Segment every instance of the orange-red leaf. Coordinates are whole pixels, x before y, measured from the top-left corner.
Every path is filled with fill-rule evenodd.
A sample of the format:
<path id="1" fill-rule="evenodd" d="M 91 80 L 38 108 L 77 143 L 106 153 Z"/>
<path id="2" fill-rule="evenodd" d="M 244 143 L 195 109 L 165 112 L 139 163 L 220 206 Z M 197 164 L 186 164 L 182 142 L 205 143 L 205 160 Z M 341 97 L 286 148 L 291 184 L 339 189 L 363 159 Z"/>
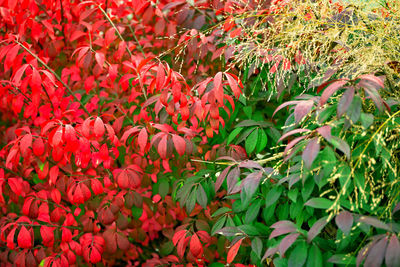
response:
<path id="1" fill-rule="evenodd" d="M 198 236 L 196 235 L 198 234 L 194 233 L 191 238 L 190 245 L 190 250 L 194 257 L 195 256 L 197 258 L 201 257 L 203 253 L 203 248 Z"/>
<path id="2" fill-rule="evenodd" d="M 227 263 L 229 264 L 233 261 L 237 254 L 240 246 L 243 240 L 244 239 L 241 239 L 232 246 L 231 247 L 228 252 L 227 259 Z"/>

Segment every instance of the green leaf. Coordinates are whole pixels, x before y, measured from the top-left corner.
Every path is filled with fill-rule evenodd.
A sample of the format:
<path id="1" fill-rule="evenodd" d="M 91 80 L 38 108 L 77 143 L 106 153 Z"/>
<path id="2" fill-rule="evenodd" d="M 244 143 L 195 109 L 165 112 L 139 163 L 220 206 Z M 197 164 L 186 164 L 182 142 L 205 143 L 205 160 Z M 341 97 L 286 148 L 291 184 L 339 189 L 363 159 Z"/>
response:
<path id="1" fill-rule="evenodd" d="M 161 247 L 160 249 L 160 253 L 163 257 L 164 256 L 170 255 L 174 248 L 174 246 L 172 242 L 173 241 L 167 241 L 169 242 L 165 242 Z"/>
<path id="2" fill-rule="evenodd" d="M 371 114 L 365 113 L 361 113 L 361 118 L 360 116 L 362 126 L 366 129 L 367 129 L 372 125 L 374 120 L 374 116 Z"/>
<path id="3" fill-rule="evenodd" d="M 212 217 L 216 217 L 222 214 L 224 214 L 230 211 L 231 211 L 233 210 L 227 207 L 223 207 L 219 209 L 213 213 L 211 217 L 214 218 Z"/>
<path id="4" fill-rule="evenodd" d="M 252 106 L 247 106 L 243 108 L 243 112 L 245 113 L 249 120 L 250 119 L 252 118 Z"/>
<path id="5" fill-rule="evenodd" d="M 257 153 L 259 153 L 266 147 L 268 138 L 267 137 L 267 136 L 264 130 L 260 129 L 259 132 L 258 140 L 256 149 Z"/>
<path id="6" fill-rule="evenodd" d="M 260 238 L 256 237 L 252 240 L 251 245 L 251 247 L 252 249 L 258 257 L 259 258 L 261 258 L 261 253 L 263 248 L 263 244 Z"/>
<path id="7" fill-rule="evenodd" d="M 196 195 L 196 190 L 192 190 L 192 191 L 189 195 L 187 199 L 185 205 L 186 203 L 186 209 L 189 215 L 192 212 L 195 206 L 197 194 Z"/>
<path id="8" fill-rule="evenodd" d="M 298 188 L 295 188 L 291 190 L 288 193 L 288 197 L 292 202 L 296 203 L 298 194 Z"/>
<path id="9" fill-rule="evenodd" d="M 241 131 L 244 128 L 240 127 L 239 128 L 235 128 L 229 135 L 227 140 L 227 144 L 230 144 L 236 137 Z"/>
<path id="10" fill-rule="evenodd" d="M 168 194 L 169 190 L 169 183 L 167 179 L 164 178 L 159 180 L 158 189 L 158 193 L 163 199 Z"/>
<path id="11" fill-rule="evenodd" d="M 326 209 L 330 208 L 333 204 L 333 201 L 329 200 L 325 198 L 313 198 L 309 200 L 303 205 L 319 209 Z"/>
<path id="12" fill-rule="evenodd" d="M 304 266 L 305 263 L 307 258 L 307 246 L 305 242 L 301 242 L 297 244 L 297 245 L 292 251 L 290 254 L 288 261 L 288 267 L 300 267 Z"/>
<path id="13" fill-rule="evenodd" d="M 282 193 L 283 189 L 281 186 L 275 186 L 268 192 L 265 198 L 266 200 L 266 204 L 265 206 L 266 208 L 270 206 L 276 202 L 279 198 Z"/>
<path id="14" fill-rule="evenodd" d="M 222 216 L 222 217 L 218 219 L 211 229 L 211 235 L 213 235 L 219 230 L 224 227 L 227 217 L 226 216 Z"/>
<path id="15" fill-rule="evenodd" d="M 139 219 L 142 216 L 143 210 L 142 208 L 139 208 L 135 206 L 133 206 L 132 209 L 132 215 L 135 219 Z"/>
<path id="16" fill-rule="evenodd" d="M 207 201 L 208 203 L 207 195 L 202 185 L 200 184 L 197 189 L 197 201 L 205 210 L 207 207 Z"/>
<path id="17" fill-rule="evenodd" d="M 309 250 L 309 255 L 308 255 L 306 267 L 322 267 L 323 265 L 323 263 L 322 254 L 320 250 L 317 246 L 313 245 Z"/>
<path id="18" fill-rule="evenodd" d="M 258 200 L 254 201 L 252 205 L 247 209 L 245 217 L 245 223 L 248 224 L 252 223 L 257 217 L 258 216 L 261 205 L 261 199 L 256 199 Z"/>
<path id="19" fill-rule="evenodd" d="M 257 144 L 258 136 L 259 129 L 257 127 L 255 130 L 251 132 L 251 133 L 247 138 L 245 142 L 245 148 L 247 153 L 250 154 L 253 152 Z"/>

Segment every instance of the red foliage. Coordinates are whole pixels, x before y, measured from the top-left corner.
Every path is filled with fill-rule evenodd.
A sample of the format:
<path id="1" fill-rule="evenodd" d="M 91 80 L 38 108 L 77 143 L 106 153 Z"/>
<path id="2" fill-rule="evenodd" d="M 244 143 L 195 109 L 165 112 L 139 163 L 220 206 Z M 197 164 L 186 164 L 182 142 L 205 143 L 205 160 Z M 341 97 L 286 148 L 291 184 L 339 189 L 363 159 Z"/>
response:
<path id="1" fill-rule="evenodd" d="M 0 153 L 0 261 L 18 266 L 61 266 L 79 265 L 83 262 L 92 263 L 139 265 L 176 264 L 180 261 L 174 254 L 159 253 L 154 248 L 171 239 L 180 257 L 184 257 L 185 247 L 190 246 L 186 260 L 199 263 L 212 260 L 215 256 L 213 251 L 206 248 L 215 241 L 199 224 L 210 219 L 210 211 L 197 206 L 191 215 L 197 215 L 197 231 L 193 230 L 194 221 L 171 197 L 171 188 L 163 197 L 152 189 L 161 177 L 178 176 L 199 167 L 187 159 L 203 155 L 208 151 L 207 139 L 217 132 L 234 108 L 234 99 L 240 97 L 242 85 L 235 74 L 220 71 L 213 65 L 194 65 L 195 61 L 223 52 L 211 38 L 204 36 L 197 31 L 216 16 L 207 10 L 213 5 L 219 10 L 229 11 L 229 3 L 195 2 L 196 11 L 185 1 L 160 1 L 156 4 L 148 0 L 120 1 L 74 1 L 56 0 L 42 1 L 23 0 L 19 1 L 1 1 L 0 90 L 1 137 L 4 144 Z M 190 83 L 157 55 L 176 46 L 186 46 L 188 53 L 184 70 Z M 181 27 L 193 29 L 173 39 Z M 222 205 L 215 202 L 210 205 L 213 210 Z M 219 33 L 215 31 L 212 36 L 217 38 Z M 231 35 L 241 34 L 235 30 Z M 216 74 L 207 78 L 209 72 Z"/>

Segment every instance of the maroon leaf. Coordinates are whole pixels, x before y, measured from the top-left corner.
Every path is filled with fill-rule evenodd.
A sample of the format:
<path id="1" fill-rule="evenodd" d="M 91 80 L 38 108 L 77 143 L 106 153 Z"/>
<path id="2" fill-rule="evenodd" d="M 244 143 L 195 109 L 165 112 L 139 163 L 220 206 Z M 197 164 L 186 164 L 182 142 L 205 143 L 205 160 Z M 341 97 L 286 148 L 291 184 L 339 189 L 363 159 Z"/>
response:
<path id="1" fill-rule="evenodd" d="M 348 235 L 350 232 L 351 228 L 353 224 L 353 217 L 351 213 L 347 211 L 342 211 L 335 217 L 335 221 L 340 230 L 346 235 Z"/>
<path id="2" fill-rule="evenodd" d="M 231 168 L 231 166 L 228 166 L 228 167 L 224 169 L 218 177 L 215 184 L 215 191 L 217 192 L 221 186 L 227 175 Z"/>
<path id="3" fill-rule="evenodd" d="M 278 248 L 281 255 L 283 257 L 286 251 L 296 240 L 300 234 L 298 233 L 292 233 L 294 234 L 289 234 L 289 235 L 283 238 L 279 244 Z"/>
<path id="4" fill-rule="evenodd" d="M 332 136 L 331 133 L 331 126 L 327 125 L 323 126 L 317 129 L 317 132 L 327 140 L 330 140 Z"/>
<path id="5" fill-rule="evenodd" d="M 295 121 L 298 123 L 299 122 L 310 112 L 314 104 L 314 101 L 312 100 L 308 100 L 306 101 L 302 101 L 296 105 L 295 109 L 294 110 Z"/>
<path id="6" fill-rule="evenodd" d="M 268 248 L 263 257 L 262 260 L 263 261 L 267 258 L 273 255 L 278 251 L 278 247 L 271 247 L 269 248 Z"/>
<path id="7" fill-rule="evenodd" d="M 288 144 L 285 148 L 284 153 L 284 155 L 288 154 L 289 150 L 299 142 L 309 136 L 307 136 L 307 135 L 305 136 L 301 136 L 294 139 L 290 142 Z"/>
<path id="8" fill-rule="evenodd" d="M 228 194 L 231 194 L 233 191 L 235 187 L 238 180 L 239 174 L 240 176 L 240 171 L 238 167 L 235 167 L 227 176 L 227 180 Z"/>
<path id="9" fill-rule="evenodd" d="M 309 231 L 307 237 L 307 242 L 310 243 L 321 231 L 326 225 L 329 222 L 328 217 L 329 216 L 324 216 L 326 217 L 321 218 L 317 221 L 314 224 Z"/>
<path id="10" fill-rule="evenodd" d="M 361 222 L 365 223 L 372 226 L 389 231 L 391 231 L 390 227 L 384 223 L 377 219 L 373 217 L 365 216 L 361 216 L 358 220 Z"/>
<path id="11" fill-rule="evenodd" d="M 354 87 L 349 87 L 342 96 L 337 106 L 337 116 L 338 118 L 342 116 L 347 110 L 352 102 L 354 97 L 355 91 Z"/>
<path id="12" fill-rule="evenodd" d="M 382 88 L 384 88 L 384 83 L 381 78 L 378 77 L 370 74 L 365 74 L 367 75 L 362 75 L 357 78 L 364 80 L 367 80 L 371 82 L 376 84 L 377 85 Z"/>
<path id="13" fill-rule="evenodd" d="M 301 102 L 303 101 L 289 101 L 287 102 L 286 102 L 277 107 L 277 108 L 274 112 L 272 116 L 272 117 L 281 109 L 287 106 L 292 105 L 296 105 Z"/>
<path id="14" fill-rule="evenodd" d="M 398 239 L 396 235 L 392 235 L 390 239 L 386 250 L 385 257 L 385 262 L 387 266 L 388 267 L 393 267 L 400 266 L 400 244 Z"/>
<path id="15" fill-rule="evenodd" d="M 372 267 L 381 266 L 382 263 L 384 258 L 387 244 L 387 237 L 382 237 L 378 242 L 373 245 L 372 244 L 369 250 L 368 249 L 368 254 L 364 263 L 364 267 Z"/>
<path id="16" fill-rule="evenodd" d="M 340 80 L 332 83 L 326 88 L 322 94 L 319 102 L 320 106 L 324 105 L 331 96 L 338 90 L 344 86 L 347 82 L 348 81 Z"/>
<path id="17" fill-rule="evenodd" d="M 306 129 L 295 129 L 293 130 L 292 130 L 284 134 L 279 138 L 278 142 L 282 141 L 283 140 L 287 137 L 295 134 L 298 133 L 310 132 L 310 130 Z"/>
<path id="18" fill-rule="evenodd" d="M 310 168 L 313 162 L 317 156 L 320 150 L 320 145 L 316 136 L 315 138 L 311 139 L 309 143 L 307 145 L 302 154 L 302 158 L 304 161 L 306 168 Z"/>

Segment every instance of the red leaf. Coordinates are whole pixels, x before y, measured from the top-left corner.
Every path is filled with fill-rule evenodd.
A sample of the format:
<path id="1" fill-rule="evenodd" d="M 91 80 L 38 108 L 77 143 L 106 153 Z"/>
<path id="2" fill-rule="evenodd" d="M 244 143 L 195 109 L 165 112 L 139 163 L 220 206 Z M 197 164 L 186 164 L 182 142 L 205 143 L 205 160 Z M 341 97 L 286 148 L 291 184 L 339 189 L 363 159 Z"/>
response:
<path id="1" fill-rule="evenodd" d="M 146 128 L 142 128 L 139 133 L 138 138 L 138 142 L 140 150 L 141 153 L 144 154 L 148 139 L 148 134 Z"/>
<path id="2" fill-rule="evenodd" d="M 100 262 L 101 260 L 101 255 L 99 251 L 98 251 L 96 247 L 92 247 L 92 248 L 90 256 L 90 262 L 94 264 Z"/>
<path id="3" fill-rule="evenodd" d="M 22 76 L 24 73 L 26 69 L 29 65 L 27 64 L 25 64 L 21 66 L 15 73 L 13 79 L 13 81 L 18 87 L 20 84 Z"/>
<path id="4" fill-rule="evenodd" d="M 14 239 L 15 234 L 16 230 L 16 228 L 13 228 L 10 232 L 7 237 L 7 247 L 12 250 L 13 249 L 15 248 Z"/>
<path id="5" fill-rule="evenodd" d="M 182 239 L 183 238 L 185 238 L 187 231 L 188 230 L 182 230 L 175 232 L 174 237 L 173 235 L 172 241 L 175 247 L 177 245 L 178 241 Z"/>
<path id="6" fill-rule="evenodd" d="M 37 137 L 39 138 L 36 138 L 33 142 L 32 146 L 33 152 L 36 156 L 41 156 L 44 152 L 45 148 L 44 147 L 43 139 L 41 137 Z"/>
<path id="7" fill-rule="evenodd" d="M 57 146 L 62 142 L 63 132 L 63 127 L 61 126 L 60 125 L 54 133 L 52 140 L 52 144 L 53 146 Z"/>
<path id="8" fill-rule="evenodd" d="M 21 248 L 31 248 L 32 244 L 32 239 L 31 235 L 27 229 L 26 230 L 25 226 L 22 226 L 20 231 L 18 235 L 17 242 L 18 240 L 18 246 Z"/>
<path id="9" fill-rule="evenodd" d="M 190 250 L 194 257 L 199 258 L 202 256 L 203 252 L 203 248 L 201 243 L 196 233 L 194 233 L 191 238 L 190 243 Z"/>
<path id="10" fill-rule="evenodd" d="M 214 80 L 214 88 L 215 96 L 217 100 L 220 104 L 221 105 L 223 105 L 223 95 L 222 78 L 222 72 L 219 72 L 215 75 Z"/>
<path id="11" fill-rule="evenodd" d="M 54 239 L 54 229 L 51 227 L 45 226 L 41 226 L 40 229 L 40 233 L 42 237 L 44 245 L 49 247 L 53 245 Z"/>
<path id="12" fill-rule="evenodd" d="M 55 203 L 59 204 L 61 200 L 61 194 L 59 190 L 55 188 L 51 191 L 50 195 L 52 199 Z"/>
<path id="13" fill-rule="evenodd" d="M 380 240 L 369 248 L 368 253 L 368 254 L 364 263 L 364 267 L 369 267 L 382 266 L 382 263 L 385 256 L 385 253 L 387 245 L 387 237 L 385 236 Z"/>
<path id="14" fill-rule="evenodd" d="M 287 106 L 292 105 L 296 105 L 302 101 L 289 101 L 287 102 L 286 102 L 278 106 L 274 112 L 272 116 L 273 117 L 278 111 Z"/>
<path id="15" fill-rule="evenodd" d="M 159 154 L 162 159 L 166 159 L 167 153 L 167 135 L 164 135 L 161 139 L 158 145 L 158 148 L 157 149 Z"/>
<path id="16" fill-rule="evenodd" d="M 52 167 L 49 172 L 49 184 L 52 185 L 52 184 L 55 185 L 58 177 L 59 169 L 57 165 L 56 165 Z"/>
<path id="17" fill-rule="evenodd" d="M 163 66 L 160 62 L 157 69 L 156 84 L 156 86 L 157 90 L 161 90 L 164 84 L 165 80 L 165 71 Z"/>
<path id="18" fill-rule="evenodd" d="M 182 156 L 185 154 L 186 148 L 186 143 L 183 137 L 182 137 L 178 135 L 172 135 L 172 139 L 176 150 L 179 155 Z"/>
<path id="19" fill-rule="evenodd" d="M 234 79 L 231 73 L 225 73 L 225 75 L 228 81 L 229 85 L 231 88 L 236 98 L 239 98 L 241 93 L 242 93 L 241 89 L 239 88 L 237 80 Z"/>
<path id="20" fill-rule="evenodd" d="M 237 254 L 240 246 L 243 240 L 244 239 L 241 239 L 232 246 L 231 247 L 228 252 L 227 257 L 227 263 L 229 264 L 233 261 Z"/>
<path id="21" fill-rule="evenodd" d="M 105 58 L 104 54 L 100 52 L 96 52 L 95 55 L 95 59 L 100 67 L 102 69 L 104 65 L 105 59 Z"/>
<path id="22" fill-rule="evenodd" d="M 8 181 L 8 183 L 12 191 L 18 196 L 20 196 L 22 193 L 22 185 L 21 180 L 20 182 L 18 178 L 9 178 Z"/>
<path id="23" fill-rule="evenodd" d="M 104 135 L 105 129 L 104 124 L 101 118 L 99 117 L 98 116 L 95 120 L 94 125 L 94 133 L 96 137 L 100 137 Z"/>
<path id="24" fill-rule="evenodd" d="M 21 138 L 20 143 L 20 148 L 22 156 L 25 157 L 27 156 L 28 148 L 32 147 L 32 135 L 30 134 L 26 134 L 25 136 Z"/>
<path id="25" fill-rule="evenodd" d="M 92 180 L 91 178 L 91 187 L 95 195 L 96 195 L 100 194 L 104 192 L 104 189 L 102 183 L 97 179 L 93 178 Z"/>

